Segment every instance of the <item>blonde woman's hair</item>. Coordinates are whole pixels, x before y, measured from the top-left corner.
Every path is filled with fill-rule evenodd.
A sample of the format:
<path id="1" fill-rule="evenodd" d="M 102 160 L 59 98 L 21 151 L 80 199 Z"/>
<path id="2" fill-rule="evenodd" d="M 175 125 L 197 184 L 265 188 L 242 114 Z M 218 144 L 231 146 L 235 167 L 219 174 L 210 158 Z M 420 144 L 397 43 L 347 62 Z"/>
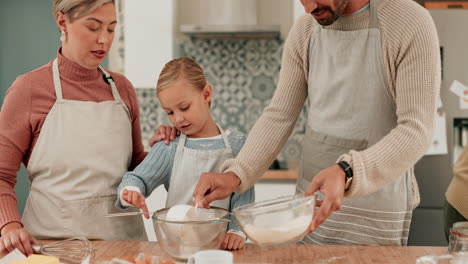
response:
<path id="1" fill-rule="evenodd" d="M 114 3 L 114 0 L 53 0 L 53 6 L 52 11 L 53 15 L 58 14 L 56 13 L 61 12 L 66 15 L 72 23 L 76 19 L 80 18 L 87 15 L 91 13 L 99 7 L 107 3 Z"/>
<path id="2" fill-rule="evenodd" d="M 166 89 L 175 83 L 178 79 L 182 77 L 188 81 L 193 86 L 198 89 L 203 90 L 207 83 L 204 72 L 200 65 L 193 60 L 189 58 L 184 57 L 182 58 L 175 59 L 166 63 L 159 76 L 156 89 L 157 93 L 158 93 Z"/>

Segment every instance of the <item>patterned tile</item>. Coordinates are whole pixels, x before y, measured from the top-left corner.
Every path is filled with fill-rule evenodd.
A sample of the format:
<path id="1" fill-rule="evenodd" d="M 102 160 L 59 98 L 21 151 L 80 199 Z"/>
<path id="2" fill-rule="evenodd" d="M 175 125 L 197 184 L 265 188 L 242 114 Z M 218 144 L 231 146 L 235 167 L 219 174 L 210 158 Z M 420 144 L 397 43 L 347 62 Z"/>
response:
<path id="1" fill-rule="evenodd" d="M 186 56 L 195 60 L 203 67 L 208 81 L 213 87 L 214 92 L 212 106 L 212 112 L 215 119 L 223 128 L 240 131 L 247 134 L 270 102 L 275 90 L 279 75 L 283 45 L 283 41 L 273 40 L 213 40 L 194 39 L 182 43 L 180 47 L 182 56 Z M 137 89 L 137 95 L 139 100 L 141 112 L 141 122 L 144 141 L 148 150 L 147 142 L 153 133 L 154 129 L 161 124 L 169 124 L 165 112 L 160 106 L 154 90 L 142 89 Z M 288 160 L 299 160 L 301 156 L 301 141 L 305 132 L 306 120 L 306 106 L 297 120 L 293 133 L 278 157 L 279 161 Z"/>

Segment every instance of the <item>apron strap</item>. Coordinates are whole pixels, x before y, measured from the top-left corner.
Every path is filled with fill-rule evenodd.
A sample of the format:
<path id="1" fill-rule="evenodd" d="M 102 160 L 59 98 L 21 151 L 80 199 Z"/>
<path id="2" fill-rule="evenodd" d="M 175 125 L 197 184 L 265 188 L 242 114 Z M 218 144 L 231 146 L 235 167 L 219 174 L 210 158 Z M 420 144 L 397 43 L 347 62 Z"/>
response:
<path id="1" fill-rule="evenodd" d="M 57 101 L 63 101 L 63 97 L 59 71 L 58 62 L 57 57 L 53 62 L 52 69 L 54 85 L 55 90 L 57 99 Z M 116 101 L 122 102 L 122 100 L 118 92 L 117 88 L 113 79 L 111 75 L 101 67 L 99 65 L 99 68 L 109 83 L 110 84 L 113 96 Z"/>
<path id="2" fill-rule="evenodd" d="M 184 148 L 187 136 L 185 133 L 181 133 L 179 138 L 179 142 L 176 150 L 176 153 L 180 153 L 183 149 Z"/>
<path id="3" fill-rule="evenodd" d="M 232 149 L 227 136 L 224 130 L 217 124 L 218 128 L 219 129 L 224 142 L 225 146 L 227 152 L 232 153 Z"/>
<path id="4" fill-rule="evenodd" d="M 61 86 L 59 70 L 57 57 L 56 59 L 54 59 L 52 66 L 52 70 L 54 85 L 57 101 L 62 102 L 63 100 L 62 90 Z"/>
<path id="5" fill-rule="evenodd" d="M 229 151 L 227 152 L 232 153 L 232 149 L 227 136 L 222 128 L 217 124 L 218 128 L 219 129 L 225 145 L 226 151 Z M 188 136 L 184 133 L 181 133 L 180 138 L 179 136 L 179 141 L 176 152 L 182 151 L 183 147 L 184 148 L 187 137 Z"/>
<path id="6" fill-rule="evenodd" d="M 370 17 L 369 28 L 378 28 L 379 23 L 377 7 L 380 1 L 381 0 L 370 0 Z"/>
<path id="7" fill-rule="evenodd" d="M 113 96 L 116 101 L 122 102 L 122 100 L 120 96 L 116 86 L 114 80 L 110 74 L 100 66 L 99 67 L 99 68 L 104 75 L 108 83 L 110 84 Z"/>

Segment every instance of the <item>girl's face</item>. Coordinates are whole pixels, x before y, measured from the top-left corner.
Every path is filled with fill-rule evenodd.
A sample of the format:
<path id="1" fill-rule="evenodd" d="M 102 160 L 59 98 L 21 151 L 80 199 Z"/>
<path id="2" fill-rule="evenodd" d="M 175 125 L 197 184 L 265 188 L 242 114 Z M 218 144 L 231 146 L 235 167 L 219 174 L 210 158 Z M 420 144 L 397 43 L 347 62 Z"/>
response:
<path id="1" fill-rule="evenodd" d="M 158 92 L 158 97 L 163 108 L 166 112 L 170 121 L 175 127 L 189 136 L 196 138 L 206 137 L 208 124 L 212 121 L 209 104 L 211 100 L 212 90 L 211 86 L 207 85 L 201 90 L 193 86 L 183 78 L 179 78 L 173 85 L 162 91 Z"/>
<path id="2" fill-rule="evenodd" d="M 83 67 L 90 69 L 94 69 L 98 67 L 106 56 L 111 47 L 114 36 L 114 31 L 117 21 L 115 7 L 113 3 L 106 3 L 101 6 L 89 14 L 85 16 L 70 22 L 69 18 L 62 13 L 57 13 L 56 20 L 60 30 L 66 32 L 66 38 L 62 45 L 62 54 L 67 58 L 73 61 Z"/>

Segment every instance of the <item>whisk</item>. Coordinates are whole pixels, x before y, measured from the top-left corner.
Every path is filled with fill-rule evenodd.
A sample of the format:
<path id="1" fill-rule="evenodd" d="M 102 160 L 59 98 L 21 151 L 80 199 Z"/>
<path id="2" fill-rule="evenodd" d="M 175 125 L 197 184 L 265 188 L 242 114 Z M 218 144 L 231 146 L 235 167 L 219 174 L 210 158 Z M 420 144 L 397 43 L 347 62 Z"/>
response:
<path id="1" fill-rule="evenodd" d="M 80 264 L 84 260 L 87 258 L 91 258 L 94 254 L 94 250 L 91 245 L 90 241 L 84 237 L 76 237 L 44 245 L 40 245 L 36 244 L 32 246 L 34 253 L 38 253 L 47 255 L 59 258 L 61 262 L 76 264 Z"/>

